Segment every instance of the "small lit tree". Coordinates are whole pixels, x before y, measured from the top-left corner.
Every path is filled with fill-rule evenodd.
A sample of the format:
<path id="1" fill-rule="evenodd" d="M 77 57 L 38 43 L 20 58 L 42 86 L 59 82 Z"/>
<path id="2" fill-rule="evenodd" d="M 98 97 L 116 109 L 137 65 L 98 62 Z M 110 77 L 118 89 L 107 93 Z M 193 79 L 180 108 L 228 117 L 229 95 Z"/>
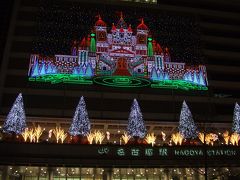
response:
<path id="1" fill-rule="evenodd" d="M 197 137 L 197 127 L 194 122 L 191 112 L 188 106 L 185 101 L 183 101 L 180 117 L 179 125 L 178 129 L 179 127 L 179 131 L 183 136 L 184 138 L 188 139 L 192 138 L 192 139 Z"/>
<path id="2" fill-rule="evenodd" d="M 238 103 L 236 103 L 235 106 L 234 110 L 233 119 L 232 131 L 235 133 L 236 133 L 240 134 L 240 105 L 239 107 Z"/>
<path id="3" fill-rule="evenodd" d="M 144 138 L 144 137 L 146 133 L 146 129 L 143 118 L 139 105 L 136 99 L 135 98 L 131 107 L 131 111 L 128 120 L 128 124 L 127 129 L 128 135 L 130 135 L 132 137 L 137 137 Z"/>
<path id="4" fill-rule="evenodd" d="M 24 131 L 26 127 L 26 119 L 24 107 L 22 94 L 20 93 L 16 99 L 3 125 L 3 132 L 9 133 L 22 134 Z"/>
<path id="5" fill-rule="evenodd" d="M 87 136 L 90 132 L 90 122 L 88 116 L 87 109 L 86 111 L 86 106 L 83 95 L 80 99 L 78 106 L 77 105 L 76 110 L 73 119 L 72 123 L 69 130 L 69 134 L 73 136 L 80 135 Z"/>

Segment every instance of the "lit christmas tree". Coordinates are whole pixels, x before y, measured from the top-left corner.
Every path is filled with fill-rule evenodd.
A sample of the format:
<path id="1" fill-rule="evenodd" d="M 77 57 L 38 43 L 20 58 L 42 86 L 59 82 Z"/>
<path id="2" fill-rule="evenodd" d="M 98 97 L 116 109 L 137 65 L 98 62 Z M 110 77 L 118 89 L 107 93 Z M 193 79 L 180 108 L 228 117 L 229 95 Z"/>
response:
<path id="1" fill-rule="evenodd" d="M 240 107 L 237 102 L 235 105 L 233 117 L 233 122 L 232 131 L 237 133 L 240 134 Z"/>
<path id="2" fill-rule="evenodd" d="M 140 108 L 136 99 L 135 98 L 131 107 L 131 111 L 128 120 L 128 125 L 127 129 L 128 135 L 130 135 L 132 137 L 138 137 L 142 138 L 144 137 L 146 133 L 146 129 L 143 118 Z"/>
<path id="3" fill-rule="evenodd" d="M 185 101 L 183 101 L 180 117 L 179 125 L 178 129 L 179 127 L 179 131 L 184 137 L 185 138 L 187 139 L 192 138 L 196 138 L 197 136 L 197 127 L 194 122 L 191 112 L 188 106 Z"/>
<path id="4" fill-rule="evenodd" d="M 5 121 L 2 130 L 3 128 L 3 132 L 10 133 L 20 134 L 25 130 L 26 126 L 26 119 L 24 107 L 23 102 L 23 98 L 21 92 L 16 99 Z"/>
<path id="5" fill-rule="evenodd" d="M 76 110 L 73 119 L 72 123 L 69 130 L 69 134 L 73 136 L 80 135 L 86 136 L 90 131 L 90 123 L 88 115 L 86 108 L 86 104 L 85 103 L 83 95 L 80 99 L 78 106 L 77 105 Z"/>

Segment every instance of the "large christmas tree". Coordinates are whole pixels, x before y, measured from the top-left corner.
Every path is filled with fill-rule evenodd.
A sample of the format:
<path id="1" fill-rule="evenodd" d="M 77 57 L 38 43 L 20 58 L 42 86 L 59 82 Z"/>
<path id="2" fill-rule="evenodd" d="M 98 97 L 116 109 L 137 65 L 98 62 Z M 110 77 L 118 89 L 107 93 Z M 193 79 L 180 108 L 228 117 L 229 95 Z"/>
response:
<path id="1" fill-rule="evenodd" d="M 238 103 L 236 103 L 235 106 L 234 110 L 233 119 L 232 131 L 237 133 L 240 134 L 240 105 L 239 107 Z"/>
<path id="2" fill-rule="evenodd" d="M 196 138 L 197 136 L 197 127 L 194 122 L 191 112 L 188 106 L 185 101 L 183 101 L 180 117 L 179 125 L 178 129 L 179 127 L 179 131 L 184 137 L 185 138 L 187 139 L 192 138 Z"/>
<path id="3" fill-rule="evenodd" d="M 21 134 L 24 130 L 26 127 L 26 119 L 24 107 L 23 102 L 23 98 L 21 92 L 16 99 L 5 121 L 2 130 L 3 128 L 3 132 L 10 133 Z"/>
<path id="4" fill-rule="evenodd" d="M 143 118 L 140 108 L 136 99 L 135 98 L 131 107 L 131 111 L 128 120 L 128 124 L 127 129 L 128 135 L 130 135 L 132 137 L 138 137 L 142 138 L 144 137 L 146 133 L 146 129 Z"/>
<path id="5" fill-rule="evenodd" d="M 76 110 L 73 119 L 72 123 L 69 130 L 69 134 L 73 136 L 80 135 L 86 136 L 90 131 L 90 123 L 86 106 L 83 95 L 80 99 L 78 106 L 77 105 Z"/>

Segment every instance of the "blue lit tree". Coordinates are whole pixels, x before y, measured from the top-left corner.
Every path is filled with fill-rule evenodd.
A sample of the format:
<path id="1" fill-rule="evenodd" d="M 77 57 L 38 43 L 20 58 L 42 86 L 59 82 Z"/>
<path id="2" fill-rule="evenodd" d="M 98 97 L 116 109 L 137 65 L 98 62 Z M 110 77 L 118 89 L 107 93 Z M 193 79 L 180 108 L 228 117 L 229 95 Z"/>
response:
<path id="1" fill-rule="evenodd" d="M 188 139 L 192 138 L 192 139 L 197 137 L 197 127 L 194 122 L 191 112 L 188 106 L 185 101 L 183 101 L 180 117 L 179 125 L 178 129 L 179 127 L 179 131 L 184 137 L 184 138 Z"/>
<path id="2" fill-rule="evenodd" d="M 9 133 L 14 134 L 12 133 L 19 134 L 20 134 L 25 130 L 26 126 L 26 119 L 24 107 L 22 94 L 20 93 L 16 99 L 3 125 L 3 132 Z"/>
<path id="3" fill-rule="evenodd" d="M 146 133 L 146 129 L 143 118 L 139 105 L 136 99 L 135 98 L 131 107 L 131 111 L 128 120 L 128 124 L 127 129 L 128 135 L 130 135 L 132 137 L 138 137 L 142 138 L 144 137 Z"/>
<path id="4" fill-rule="evenodd" d="M 69 134 L 73 136 L 79 135 L 86 136 L 90 131 L 90 123 L 86 106 L 83 95 L 80 99 L 78 106 L 77 105 L 76 110 L 73 119 L 72 123 L 69 130 Z"/>
<path id="5" fill-rule="evenodd" d="M 234 110 L 233 119 L 232 131 L 237 133 L 240 134 L 240 105 L 239 107 L 238 103 L 236 103 L 235 106 Z"/>

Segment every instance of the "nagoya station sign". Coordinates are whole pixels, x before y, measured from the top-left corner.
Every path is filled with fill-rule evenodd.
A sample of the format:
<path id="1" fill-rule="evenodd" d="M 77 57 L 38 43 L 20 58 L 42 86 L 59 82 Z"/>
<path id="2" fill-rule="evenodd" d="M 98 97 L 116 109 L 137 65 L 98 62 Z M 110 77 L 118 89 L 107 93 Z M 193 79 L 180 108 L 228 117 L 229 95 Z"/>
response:
<path id="1" fill-rule="evenodd" d="M 238 148 L 233 147 L 229 146 L 209 147 L 193 146 L 194 147 L 187 146 L 189 147 L 183 146 L 161 147 L 152 147 L 130 146 L 122 147 L 106 146 L 102 146 L 97 149 L 97 154 L 101 156 L 113 156 L 121 158 L 122 157 L 131 157 L 152 158 L 150 157 L 159 158 L 173 158 L 173 159 L 189 157 L 187 158 L 195 158 L 204 157 L 213 158 L 218 157 L 239 158 L 240 153 L 240 149 Z"/>

